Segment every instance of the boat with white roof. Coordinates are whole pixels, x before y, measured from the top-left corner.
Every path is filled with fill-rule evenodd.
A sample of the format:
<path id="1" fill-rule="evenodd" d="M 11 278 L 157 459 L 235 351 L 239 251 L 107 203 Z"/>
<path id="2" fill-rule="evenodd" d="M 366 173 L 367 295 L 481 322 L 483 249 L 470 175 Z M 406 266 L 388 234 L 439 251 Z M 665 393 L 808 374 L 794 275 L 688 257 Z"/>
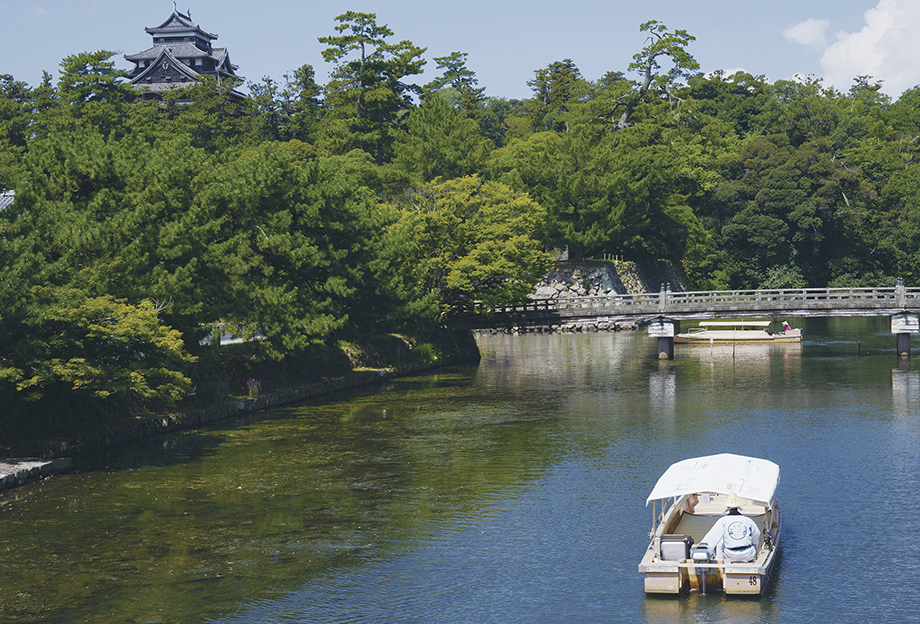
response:
<path id="1" fill-rule="evenodd" d="M 768 320 L 739 320 L 723 320 L 701 321 L 698 327 L 691 328 L 689 332 L 677 334 L 674 338 L 674 343 L 693 344 L 758 343 L 788 343 L 801 342 L 804 334 L 800 328 L 792 328 L 787 322 L 783 321 L 783 328 L 774 332 L 770 330 L 772 322 Z"/>
<path id="2" fill-rule="evenodd" d="M 775 498 L 779 477 L 779 466 L 768 460 L 731 454 L 719 454 L 683 460 L 671 465 L 658 481 L 647 499 L 646 505 L 652 504 L 651 542 L 639 565 L 639 572 L 644 575 L 645 593 L 677 594 L 687 591 L 719 591 L 729 594 L 757 595 L 762 593 L 766 579 L 775 560 L 781 532 L 781 512 Z"/>

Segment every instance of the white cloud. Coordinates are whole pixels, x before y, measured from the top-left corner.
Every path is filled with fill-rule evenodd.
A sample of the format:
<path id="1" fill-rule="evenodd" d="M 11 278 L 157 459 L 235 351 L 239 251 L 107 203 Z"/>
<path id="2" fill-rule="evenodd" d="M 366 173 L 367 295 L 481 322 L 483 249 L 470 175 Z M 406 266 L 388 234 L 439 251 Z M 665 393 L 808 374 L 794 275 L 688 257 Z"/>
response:
<path id="1" fill-rule="evenodd" d="M 827 45 L 827 40 L 826 33 L 830 25 L 830 21 L 826 19 L 818 20 L 810 18 L 783 30 L 783 35 L 790 40 L 816 50 L 823 50 Z"/>
<path id="2" fill-rule="evenodd" d="M 903 91 L 920 84 L 920 65 L 916 61 L 917 53 L 920 49 L 920 4 L 914 0 L 879 0 L 878 5 L 865 13 L 865 25 L 860 31 L 853 33 L 842 32 L 837 34 L 837 40 L 825 50 L 821 60 L 827 82 L 843 92 L 848 91 L 856 76 L 867 75 L 883 82 L 882 91 L 896 99 Z"/>

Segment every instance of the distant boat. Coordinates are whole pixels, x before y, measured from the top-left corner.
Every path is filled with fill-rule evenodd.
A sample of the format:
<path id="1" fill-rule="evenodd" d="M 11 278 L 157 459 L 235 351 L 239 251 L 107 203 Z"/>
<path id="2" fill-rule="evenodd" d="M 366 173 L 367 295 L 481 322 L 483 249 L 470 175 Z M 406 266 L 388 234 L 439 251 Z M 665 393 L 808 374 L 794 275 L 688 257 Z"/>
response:
<path id="1" fill-rule="evenodd" d="M 770 332 L 771 321 L 763 320 L 720 320 L 718 321 L 701 321 L 698 328 L 692 328 L 689 332 L 677 334 L 674 338 L 674 343 L 693 344 L 736 343 L 740 342 L 759 343 L 792 342 L 801 342 L 803 338 L 802 329 L 789 327 L 784 321 L 784 329 L 776 332 Z"/>
<path id="2" fill-rule="evenodd" d="M 781 514 L 774 495 L 779 482 L 779 466 L 767 460 L 731 454 L 719 454 L 684 460 L 671 465 L 659 479 L 645 503 L 652 503 L 653 520 L 650 544 L 637 569 L 644 575 L 645 593 L 678 594 L 684 591 L 719 591 L 729 594 L 760 595 L 774 561 L 780 540 Z M 726 537 L 718 543 L 705 543 L 704 539 L 716 523 L 723 519 L 726 535 L 734 535 L 735 528 L 731 519 L 741 515 L 753 520 L 760 534 L 759 541 L 745 545 L 750 561 L 736 561 Z M 731 508 L 737 509 L 733 516 L 726 512 Z"/>

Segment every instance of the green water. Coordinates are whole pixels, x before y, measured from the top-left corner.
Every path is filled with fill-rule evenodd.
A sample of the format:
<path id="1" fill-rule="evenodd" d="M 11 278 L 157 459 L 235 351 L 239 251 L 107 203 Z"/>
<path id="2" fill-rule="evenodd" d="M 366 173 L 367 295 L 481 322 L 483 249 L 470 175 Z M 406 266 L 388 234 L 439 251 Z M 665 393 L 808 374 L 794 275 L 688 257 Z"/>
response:
<path id="1" fill-rule="evenodd" d="M 80 463 L 81 471 L 0 496 L 0 622 L 377 622 L 838 621 L 840 617 L 897 621 L 920 607 L 913 593 L 896 598 L 877 589 L 893 587 L 916 572 L 920 548 L 914 541 L 897 549 L 879 548 L 872 528 L 896 508 L 907 532 L 917 531 L 920 375 L 914 361 L 898 362 L 885 319 L 824 320 L 807 324 L 805 345 L 754 350 L 679 347 L 674 362 L 657 361 L 654 341 L 641 333 L 480 338 L 483 362 L 230 422 L 211 430 L 189 432 Z M 783 471 L 780 493 L 786 520 L 780 561 L 766 597 L 755 602 L 696 596 L 664 601 L 646 598 L 636 570 L 651 519 L 644 500 L 658 475 L 674 460 L 716 452 L 740 452 L 774 459 Z M 826 565 L 844 543 L 860 555 L 861 583 L 841 583 L 839 571 Z M 846 516 L 829 512 L 868 493 L 878 493 L 886 507 L 864 506 Z"/>

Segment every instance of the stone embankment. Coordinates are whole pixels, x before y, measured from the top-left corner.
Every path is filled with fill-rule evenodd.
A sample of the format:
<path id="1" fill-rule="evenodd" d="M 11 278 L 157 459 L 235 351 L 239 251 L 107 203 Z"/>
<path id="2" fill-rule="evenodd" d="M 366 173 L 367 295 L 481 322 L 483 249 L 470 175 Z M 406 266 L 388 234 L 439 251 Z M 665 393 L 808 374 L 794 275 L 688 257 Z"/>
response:
<path id="1" fill-rule="evenodd" d="M 59 458 L 45 460 L 32 458 L 24 459 L 12 458 L 0 460 L 0 490 L 11 488 L 48 477 L 57 472 L 65 471 L 70 467 L 72 460 L 68 458 Z"/>
<path id="2" fill-rule="evenodd" d="M 688 290 L 688 280 L 679 269 L 666 262 L 641 264 L 629 261 L 612 261 L 600 263 L 565 264 L 555 267 L 538 283 L 531 298 L 536 300 L 545 299 L 565 299 L 577 297 L 605 296 L 613 294 L 635 294 L 659 291 L 662 285 L 669 286 L 673 290 Z M 634 322 L 617 322 L 601 319 L 593 319 L 549 325 L 478 330 L 479 333 L 586 333 L 634 330 L 638 327 Z"/>

